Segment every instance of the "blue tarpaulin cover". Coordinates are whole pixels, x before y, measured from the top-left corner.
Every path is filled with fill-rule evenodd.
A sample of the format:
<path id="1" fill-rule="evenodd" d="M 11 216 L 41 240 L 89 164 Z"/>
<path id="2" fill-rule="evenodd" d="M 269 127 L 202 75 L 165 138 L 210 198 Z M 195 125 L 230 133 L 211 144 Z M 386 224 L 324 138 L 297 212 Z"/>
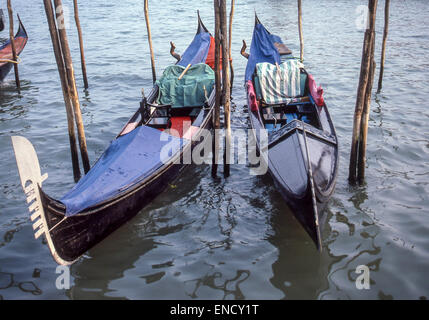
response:
<path id="1" fill-rule="evenodd" d="M 156 129 L 145 126 L 140 126 L 131 132 L 112 141 L 109 147 L 91 169 L 61 200 L 66 207 L 66 216 L 72 216 L 92 206 L 100 203 L 118 194 L 135 183 L 146 178 L 152 173 L 163 165 L 166 159 L 181 149 L 182 139 L 171 136 Z M 162 156 L 167 157 L 162 160 Z"/>
<path id="2" fill-rule="evenodd" d="M 282 39 L 278 36 L 273 34 L 270 34 L 270 35 L 272 42 L 277 43 L 283 44 L 283 43 Z"/>
<path id="3" fill-rule="evenodd" d="M 256 64 L 262 62 L 268 62 L 272 64 L 279 63 L 280 65 L 280 56 L 278 51 L 273 42 L 279 42 L 279 37 L 270 34 L 265 28 L 262 24 L 258 23 L 255 25 L 250 51 L 250 53 L 246 69 L 245 77 L 246 83 L 248 80 L 252 80 L 252 76 L 255 70 Z"/>
<path id="4" fill-rule="evenodd" d="M 192 42 L 182 55 L 181 60 L 177 64 L 186 68 L 189 64 L 193 65 L 199 63 L 205 62 L 207 58 L 210 46 L 211 39 L 210 38 L 210 34 L 207 32 L 199 32 L 194 38 Z"/>
<path id="5" fill-rule="evenodd" d="M 183 140 L 172 136 L 153 128 L 141 126 L 127 134 L 115 139 L 97 162 L 86 175 L 60 200 L 66 207 L 66 216 L 71 216 L 100 203 L 120 193 L 146 178 L 162 166 L 166 159 L 161 158 L 167 149 L 170 156 L 178 152 L 183 144 Z M 210 48 L 211 36 L 200 24 L 198 32 L 190 45 L 184 53 L 178 65 L 185 67 L 189 64 L 193 65 L 205 62 Z"/>

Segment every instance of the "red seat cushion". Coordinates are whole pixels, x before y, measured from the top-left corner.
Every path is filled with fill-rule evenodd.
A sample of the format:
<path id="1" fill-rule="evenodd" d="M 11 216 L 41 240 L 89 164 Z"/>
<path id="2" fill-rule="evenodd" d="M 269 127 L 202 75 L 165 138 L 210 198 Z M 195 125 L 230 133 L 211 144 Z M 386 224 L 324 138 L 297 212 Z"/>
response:
<path id="1" fill-rule="evenodd" d="M 171 117 L 170 119 L 172 124 L 170 130 L 172 131 L 170 131 L 172 135 L 176 136 L 176 132 L 177 133 L 179 137 L 183 137 L 184 133 L 186 133 L 191 126 L 191 118 L 189 117 Z"/>

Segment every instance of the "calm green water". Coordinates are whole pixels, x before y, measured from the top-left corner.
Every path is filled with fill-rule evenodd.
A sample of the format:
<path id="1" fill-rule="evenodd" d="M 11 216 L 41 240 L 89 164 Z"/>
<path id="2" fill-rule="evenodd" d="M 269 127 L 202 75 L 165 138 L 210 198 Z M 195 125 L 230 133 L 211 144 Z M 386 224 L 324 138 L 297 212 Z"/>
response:
<path id="1" fill-rule="evenodd" d="M 22 94 L 18 95 L 14 89 L 13 73 L 0 88 L 0 276 L 0 298 L 9 299 L 281 299 L 416 299 L 429 297 L 429 174 L 428 85 L 429 73 L 428 52 L 429 46 L 428 3 L 422 0 L 392 1 L 384 89 L 373 101 L 370 118 L 368 154 L 367 186 L 352 189 L 347 182 L 348 162 L 354 106 L 359 74 L 363 33 L 355 27 L 356 8 L 368 1 L 303 0 L 306 67 L 323 87 L 341 144 L 341 164 L 336 191 L 328 206 L 328 222 L 324 230 L 323 253 L 318 253 L 310 239 L 294 218 L 273 186 L 271 178 L 250 176 L 248 166 L 233 165 L 230 178 L 212 180 L 209 166 L 193 166 L 180 179 L 135 218 L 87 254 L 71 268 L 71 290 L 56 290 L 55 264 L 42 240 L 34 240 L 24 195 L 21 189 L 10 138 L 13 134 L 30 138 L 38 153 L 43 172 L 50 173 L 44 187 L 51 196 L 60 197 L 73 186 L 64 105 L 42 1 L 14 0 L 14 8 L 21 16 L 30 37 L 20 67 Z M 76 31 L 71 18 L 69 33 L 82 106 L 90 158 L 93 163 L 138 106 L 142 86 L 148 92 L 151 86 L 150 60 L 142 9 L 143 1 L 127 0 L 108 4 L 100 0 L 80 2 L 90 89 L 83 93 Z M 243 78 L 246 61 L 239 55 L 242 38 L 250 44 L 255 9 L 268 29 L 281 36 L 292 50 L 299 52 L 296 19 L 296 1 L 240 1 L 236 3 L 233 37 L 233 54 L 236 77 L 233 94 L 235 104 L 232 116 L 233 128 L 247 129 Z M 196 30 L 196 9 L 200 9 L 202 18 L 209 29 L 213 30 L 213 1 L 160 1 L 151 1 L 150 12 L 158 76 L 174 60 L 169 54 L 169 41 L 174 41 L 180 53 L 191 41 Z M 371 290 L 356 290 L 357 265 L 370 266 Z M 380 1 L 378 14 L 376 59 L 378 63 L 383 26 L 384 1 Z M 64 0 L 69 7 L 72 14 L 72 1 Z"/>

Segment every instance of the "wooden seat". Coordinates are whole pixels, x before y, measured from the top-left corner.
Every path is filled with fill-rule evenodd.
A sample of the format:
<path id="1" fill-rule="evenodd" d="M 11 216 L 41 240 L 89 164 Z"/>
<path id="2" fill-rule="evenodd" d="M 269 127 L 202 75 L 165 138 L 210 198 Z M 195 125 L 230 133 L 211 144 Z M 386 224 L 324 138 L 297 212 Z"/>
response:
<path id="1" fill-rule="evenodd" d="M 159 118 L 153 118 L 148 122 L 148 126 L 149 125 L 155 128 L 161 127 L 161 128 L 165 127 L 163 128 L 167 127 L 169 118 L 165 117 L 161 117 Z"/>
<path id="2" fill-rule="evenodd" d="M 181 138 L 188 131 L 191 126 L 191 118 L 189 117 L 173 117 L 170 119 L 171 123 L 170 131 L 169 133 L 173 135 Z"/>
<path id="3" fill-rule="evenodd" d="M 292 54 L 292 52 L 285 44 L 276 42 L 274 44 L 276 47 L 280 55 L 287 55 Z"/>

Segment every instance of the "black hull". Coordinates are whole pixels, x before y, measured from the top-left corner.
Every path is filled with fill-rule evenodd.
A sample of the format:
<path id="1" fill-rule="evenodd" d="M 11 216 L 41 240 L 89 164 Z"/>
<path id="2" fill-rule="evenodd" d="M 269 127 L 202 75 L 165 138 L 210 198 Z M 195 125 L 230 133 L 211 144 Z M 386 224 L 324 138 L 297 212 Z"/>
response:
<path id="1" fill-rule="evenodd" d="M 288 187 L 278 181 L 273 174 L 271 174 L 276 188 L 291 210 L 296 218 L 316 245 L 316 246 L 320 251 L 319 245 L 320 241 L 319 237 L 321 230 L 325 223 L 327 214 L 326 215 L 325 209 L 329 198 L 324 201 L 320 201 L 316 196 L 316 202 L 317 212 L 314 208 L 313 203 L 312 192 L 310 186 L 306 189 L 304 196 L 302 198 L 298 198 L 289 191 Z M 318 219 L 318 224 L 317 226 L 315 216 L 317 215 Z"/>
<path id="2" fill-rule="evenodd" d="M 13 64 L 11 63 L 6 63 L 6 64 L 0 67 L 0 82 L 3 82 L 6 77 L 9 73 L 13 67 Z"/>
<path id="3" fill-rule="evenodd" d="M 269 141 L 268 156 L 268 171 L 273 179 L 277 189 L 297 219 L 315 243 L 318 249 L 321 249 L 321 232 L 326 220 L 325 208 L 327 203 L 334 191 L 336 183 L 339 159 L 336 133 L 327 106 L 316 107 L 321 125 L 321 130 L 297 120 L 293 121 L 278 131 L 273 139 Z M 260 113 L 248 109 L 252 129 L 257 130 L 265 129 Z M 306 140 L 308 145 L 311 167 L 313 172 L 314 198 L 309 175 L 306 147 Z M 259 142 L 257 138 L 257 147 L 261 150 Z M 306 138 L 304 138 L 303 127 L 306 131 Z M 248 107 L 252 103 L 248 101 Z"/>
<path id="4" fill-rule="evenodd" d="M 112 199 L 105 203 L 95 207 L 90 208 L 84 212 L 65 219 L 65 208 L 63 204 L 56 200 L 49 197 L 41 189 L 41 195 L 44 212 L 50 235 L 56 253 L 62 261 L 62 264 L 68 263 L 72 263 L 78 259 L 81 255 L 100 242 L 136 215 L 147 205 L 166 189 L 170 183 L 180 175 L 187 165 L 170 163 L 166 165 L 145 181 L 126 194 Z M 212 126 L 212 108 L 207 113 L 202 129 L 210 129 Z M 193 142 L 189 147 L 194 148 L 199 142 Z"/>
<path id="5" fill-rule="evenodd" d="M 310 180 L 303 131 L 299 128 L 304 125 L 301 121 L 295 120 L 291 129 L 285 133 L 280 142 L 269 146 L 268 157 L 268 171 L 273 179 L 277 189 L 297 219 L 315 243 L 318 249 L 321 249 L 321 232 L 326 220 L 326 215 L 325 211 L 326 205 L 334 191 L 336 183 L 338 167 L 338 148 L 336 144 L 320 141 L 309 133 L 306 124 L 307 139 L 313 175 L 314 198 Z M 262 120 L 249 110 L 253 114 L 252 129 L 263 129 Z M 325 117 L 330 118 L 326 107 L 324 109 Z"/>
<path id="6" fill-rule="evenodd" d="M 57 253 L 61 259 L 70 263 L 78 259 L 80 256 L 100 242 L 135 216 L 141 210 L 165 190 L 169 183 L 178 176 L 182 166 L 180 165 L 173 165 L 159 177 L 155 178 L 150 182 L 139 190 L 127 196 L 113 204 L 103 208 L 95 209 L 91 213 L 73 216 L 65 220 L 56 228 L 49 233 L 51 237 Z M 43 194 L 43 204 L 45 215 L 49 228 L 51 229 L 64 218 L 63 207 L 56 201 Z"/>

